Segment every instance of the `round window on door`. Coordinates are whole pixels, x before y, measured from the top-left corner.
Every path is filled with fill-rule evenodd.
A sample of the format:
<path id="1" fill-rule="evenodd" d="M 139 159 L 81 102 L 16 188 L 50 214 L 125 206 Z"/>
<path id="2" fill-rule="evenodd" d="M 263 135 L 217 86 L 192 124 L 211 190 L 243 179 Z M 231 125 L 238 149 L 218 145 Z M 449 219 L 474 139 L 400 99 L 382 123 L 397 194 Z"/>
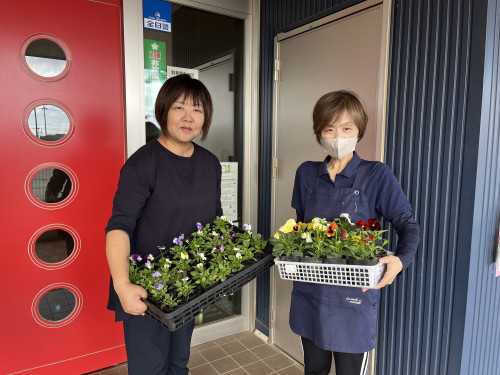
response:
<path id="1" fill-rule="evenodd" d="M 75 197 L 78 190 L 78 182 L 74 173 L 67 167 L 61 164 L 55 163 L 47 163 L 34 168 L 27 177 L 25 187 L 26 193 L 29 199 L 37 206 L 48 209 L 57 209 L 68 205 Z"/>
<path id="2" fill-rule="evenodd" d="M 72 228 L 63 224 L 51 224 L 41 228 L 30 238 L 28 249 L 30 258 L 35 264 L 41 268 L 49 270 L 64 268 L 75 260 L 79 253 L 81 246 L 81 241 L 77 232 Z"/>
<path id="3" fill-rule="evenodd" d="M 32 314 L 36 322 L 41 325 L 50 328 L 56 328 L 66 325 L 75 319 L 81 310 L 82 304 L 82 294 L 77 288 L 70 284 L 60 283 L 48 286 L 39 292 L 33 301 L 32 306 Z"/>
<path id="4" fill-rule="evenodd" d="M 35 78 L 45 81 L 56 81 L 65 77 L 70 71 L 72 60 L 70 50 L 63 41 L 51 35 L 45 34 L 37 34 L 29 37 L 23 42 L 20 52 L 20 62 L 26 71 Z"/>
<path id="5" fill-rule="evenodd" d="M 31 103 L 25 110 L 23 118 L 23 128 L 26 135 L 34 142 L 43 146 L 52 147 L 59 146 L 68 141 L 74 132 L 74 119 L 68 108 L 61 103 L 54 100 L 44 99 Z"/>

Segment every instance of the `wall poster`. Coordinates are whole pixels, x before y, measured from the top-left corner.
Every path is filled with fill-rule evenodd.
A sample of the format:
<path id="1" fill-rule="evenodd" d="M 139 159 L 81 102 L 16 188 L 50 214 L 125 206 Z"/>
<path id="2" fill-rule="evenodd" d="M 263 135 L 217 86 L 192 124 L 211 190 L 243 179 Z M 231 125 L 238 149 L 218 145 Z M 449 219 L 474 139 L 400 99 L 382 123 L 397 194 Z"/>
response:
<path id="1" fill-rule="evenodd" d="M 221 162 L 222 171 L 221 184 L 221 202 L 224 216 L 238 226 L 238 162 Z"/>

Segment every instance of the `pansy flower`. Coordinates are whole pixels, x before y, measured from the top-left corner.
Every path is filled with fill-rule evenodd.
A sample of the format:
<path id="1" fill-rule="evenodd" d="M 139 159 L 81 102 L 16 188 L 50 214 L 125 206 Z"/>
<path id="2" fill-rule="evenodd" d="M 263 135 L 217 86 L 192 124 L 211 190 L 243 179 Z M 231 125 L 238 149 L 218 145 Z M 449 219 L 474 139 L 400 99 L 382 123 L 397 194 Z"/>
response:
<path id="1" fill-rule="evenodd" d="M 152 267 L 151 261 L 149 260 L 147 260 L 146 264 L 145 262 L 145 267 L 147 267 L 149 269 L 153 268 Z"/>
<path id="2" fill-rule="evenodd" d="M 327 228 L 327 234 L 328 236 L 332 236 L 335 235 L 336 231 L 336 230 L 338 227 L 338 226 L 333 220 Z"/>
<path id="3" fill-rule="evenodd" d="M 347 238 L 347 230 L 343 229 L 341 232 L 341 236 L 343 240 L 346 240 Z"/>
<path id="4" fill-rule="evenodd" d="M 153 261 L 154 259 L 153 255 L 151 254 L 150 253 L 147 257 L 148 260 Z"/>
<path id="5" fill-rule="evenodd" d="M 129 259 L 136 262 L 139 261 L 143 260 L 142 259 L 142 257 L 138 254 L 134 254 L 130 256 Z"/>
<path id="6" fill-rule="evenodd" d="M 174 237 L 173 243 L 179 246 L 182 245 L 183 235 L 180 236 L 175 238 Z"/>
<path id="7" fill-rule="evenodd" d="M 160 277 L 161 275 L 162 274 L 158 272 L 158 271 L 155 272 L 151 275 L 154 277 Z"/>
<path id="8" fill-rule="evenodd" d="M 232 239 L 235 239 L 236 237 L 236 233 L 232 231 L 229 232 L 229 233 Z"/>
<path id="9" fill-rule="evenodd" d="M 181 259 L 185 259 L 185 260 L 189 259 L 189 254 L 186 252 L 181 252 Z"/>
<path id="10" fill-rule="evenodd" d="M 251 229 L 251 225 L 249 224 L 243 224 L 243 229 L 247 231 L 250 231 Z"/>
<path id="11" fill-rule="evenodd" d="M 342 218 L 344 218 L 350 223 L 348 224 L 354 225 L 351 220 L 350 215 L 347 213 L 344 213 L 340 214 L 341 219 Z"/>
<path id="12" fill-rule="evenodd" d="M 362 238 L 362 240 L 366 245 L 369 241 L 370 242 L 374 240 L 374 235 L 372 235 Z"/>
<path id="13" fill-rule="evenodd" d="M 289 233 L 293 231 L 293 227 L 297 224 L 294 219 L 288 219 L 286 223 L 281 227 L 278 230 L 284 233 Z M 242 228 L 246 230 L 245 226 L 246 224 Z"/>
<path id="14" fill-rule="evenodd" d="M 359 220 L 356 224 L 356 226 L 362 229 L 363 230 L 367 230 L 369 226 L 368 223 L 364 222 L 363 220 Z"/>
<path id="15" fill-rule="evenodd" d="M 224 252 L 224 250 L 225 250 L 223 245 L 216 245 L 216 249 L 219 250 L 221 251 L 219 252 Z"/>
<path id="16" fill-rule="evenodd" d="M 155 284 L 155 289 L 158 290 L 162 289 L 164 287 L 165 283 L 164 282 L 160 282 Z"/>
<path id="17" fill-rule="evenodd" d="M 241 253 L 236 253 L 235 257 L 236 255 L 236 259 L 237 257 L 238 259 L 242 258 L 242 257 Z"/>
<path id="18" fill-rule="evenodd" d="M 370 230 L 380 230 L 381 226 L 381 224 L 375 219 L 377 218 L 370 218 L 369 220 L 368 218 L 367 224 Z"/>
<path id="19" fill-rule="evenodd" d="M 199 222 L 197 222 L 196 225 L 198 231 L 201 231 L 203 227 L 203 225 Z"/>
<path id="20" fill-rule="evenodd" d="M 184 282 L 189 280 L 189 277 L 186 275 L 185 275 L 181 277 L 181 280 L 184 281 Z"/>

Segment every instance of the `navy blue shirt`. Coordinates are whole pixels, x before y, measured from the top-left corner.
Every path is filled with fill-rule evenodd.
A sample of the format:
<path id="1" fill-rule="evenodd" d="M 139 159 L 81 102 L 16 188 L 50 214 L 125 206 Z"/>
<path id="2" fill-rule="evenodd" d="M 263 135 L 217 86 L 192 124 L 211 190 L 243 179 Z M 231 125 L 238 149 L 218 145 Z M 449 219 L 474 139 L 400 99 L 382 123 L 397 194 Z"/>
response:
<path id="1" fill-rule="evenodd" d="M 159 255 L 159 246 L 165 246 L 167 250 L 174 245 L 173 239 L 183 233 L 186 237 L 196 230 L 196 223 L 206 224 L 222 214 L 220 198 L 221 194 L 221 165 L 214 155 L 199 145 L 194 144 L 194 151 L 191 157 L 180 157 L 164 147 L 156 140 L 144 145 L 129 158 L 121 169 L 118 188 L 113 201 L 113 210 L 106 229 L 106 233 L 112 230 L 123 230 L 130 236 L 131 254 L 140 254 L 144 259 L 148 254 Z M 116 311 L 117 320 L 125 320 L 128 314 L 124 313 L 114 289 L 111 284 L 108 308 Z"/>
<path id="2" fill-rule="evenodd" d="M 419 224 L 412 218 L 411 207 L 398 181 L 388 166 L 380 162 L 369 162 L 374 164 L 374 168 L 371 169 L 370 176 L 371 183 L 367 185 L 365 192 L 368 202 L 373 205 L 379 221 L 383 217 L 386 221 L 391 222 L 398 236 L 397 247 L 393 249 L 403 264 L 403 268 L 407 267 L 413 259 L 419 243 Z M 332 180 L 327 169 L 327 164 L 331 156 L 327 156 L 323 162 L 316 162 L 308 161 L 301 164 L 297 170 L 292 198 L 292 206 L 296 211 L 297 221 L 304 221 L 304 211 L 303 204 L 310 181 L 310 173 L 317 173 L 319 177 L 320 188 L 352 188 L 361 160 L 355 151 L 353 158 L 341 172 L 335 176 L 335 181 Z M 334 218 L 326 218 L 331 220 Z"/>

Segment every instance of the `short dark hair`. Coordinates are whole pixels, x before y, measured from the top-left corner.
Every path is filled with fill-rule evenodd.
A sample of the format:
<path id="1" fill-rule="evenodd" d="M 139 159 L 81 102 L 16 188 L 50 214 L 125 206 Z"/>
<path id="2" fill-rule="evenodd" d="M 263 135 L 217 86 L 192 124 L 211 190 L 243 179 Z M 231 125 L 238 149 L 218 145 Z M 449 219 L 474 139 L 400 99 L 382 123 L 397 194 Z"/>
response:
<path id="1" fill-rule="evenodd" d="M 344 90 L 339 90 L 328 93 L 322 96 L 315 105 L 313 112 L 313 129 L 317 142 L 321 144 L 321 132 L 332 123 L 336 123 L 345 112 L 349 114 L 359 130 L 358 141 L 362 138 L 365 132 L 368 118 L 364 107 L 357 95 L 352 92 Z"/>
<path id="2" fill-rule="evenodd" d="M 169 136 L 167 128 L 168 113 L 173 104 L 179 97 L 184 96 L 184 99 L 191 98 L 195 106 L 202 106 L 204 114 L 204 123 L 202 127 L 202 142 L 206 137 L 212 120 L 213 108 L 212 100 L 209 92 L 205 85 L 200 81 L 187 74 L 182 74 L 170 78 L 163 84 L 159 91 L 155 104 L 155 115 L 156 119 L 159 124 L 163 134 L 168 137 Z"/>

